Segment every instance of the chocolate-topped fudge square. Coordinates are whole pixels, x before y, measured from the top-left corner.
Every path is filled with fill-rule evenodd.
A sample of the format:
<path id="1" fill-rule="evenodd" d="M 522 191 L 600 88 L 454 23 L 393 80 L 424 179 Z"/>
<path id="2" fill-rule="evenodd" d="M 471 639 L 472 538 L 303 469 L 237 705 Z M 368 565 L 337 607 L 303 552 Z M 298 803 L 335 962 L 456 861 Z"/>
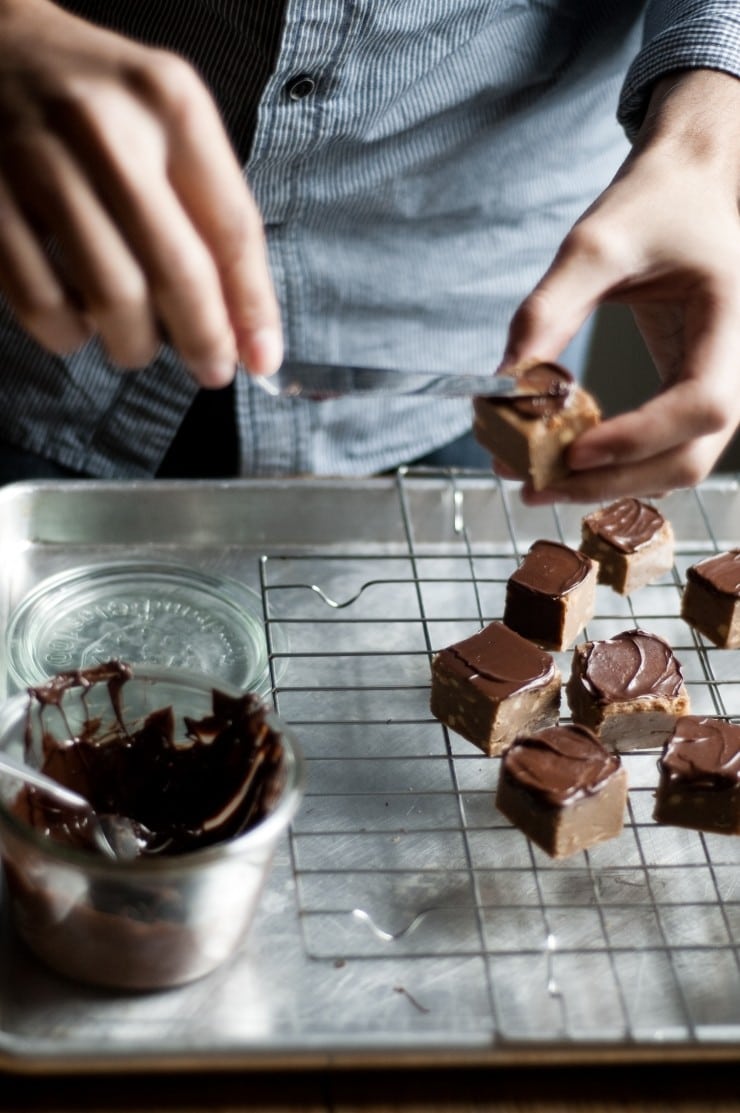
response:
<path id="1" fill-rule="evenodd" d="M 621 594 L 629 594 L 654 581 L 672 568 L 674 556 L 674 538 L 672 526 L 654 506 L 633 497 L 624 497 L 583 517 L 580 549 L 599 563 L 598 580 Z"/>
<path id="2" fill-rule="evenodd" d="M 474 399 L 474 435 L 480 444 L 509 467 L 521 479 L 530 479 L 535 490 L 540 490 L 569 474 L 565 453 L 570 443 L 581 433 L 601 421 L 601 410 L 593 397 L 577 384 L 569 371 L 559 364 L 530 360 L 505 370 L 505 374 L 516 378 L 522 397 L 478 397 Z"/>
<path id="3" fill-rule="evenodd" d="M 686 580 L 681 603 L 681 616 L 688 623 L 720 648 L 740 648 L 740 549 L 733 549 L 705 558 L 687 569 Z"/>
<path id="4" fill-rule="evenodd" d="M 666 743 L 658 763 L 660 774 L 654 813 L 655 822 L 724 834 L 740 834 L 740 726 L 717 718 L 686 716 L 676 722 L 673 733 Z"/>
<path id="5" fill-rule="evenodd" d="M 598 566 L 589 556 L 564 544 L 547 540 L 536 540 L 507 582 L 503 620 L 510 628 L 544 648 L 559 651 L 569 648 L 594 614 Z"/>
<path id="6" fill-rule="evenodd" d="M 690 700 L 684 681 L 682 668 L 669 645 L 663 638 L 639 629 L 622 632 L 607 640 L 587 642 L 576 646 L 573 655 L 571 673 L 565 688 L 573 720 L 592 729 L 606 745 L 624 750 L 662 746 L 672 730 L 677 719 L 690 712 Z"/>
<path id="7" fill-rule="evenodd" d="M 565 724 L 518 737 L 504 754 L 496 794 L 496 807 L 519 829 L 553 858 L 562 858 L 620 834 L 623 828 L 627 791 L 627 776 L 618 755 L 608 750 L 587 727 Z"/>
<path id="8" fill-rule="evenodd" d="M 490 756 L 500 754 L 518 733 L 556 723 L 559 719 L 561 676 L 552 657 L 500 622 L 493 622 L 471 637 L 442 649 L 433 658 L 430 708 L 433 715 Z"/>

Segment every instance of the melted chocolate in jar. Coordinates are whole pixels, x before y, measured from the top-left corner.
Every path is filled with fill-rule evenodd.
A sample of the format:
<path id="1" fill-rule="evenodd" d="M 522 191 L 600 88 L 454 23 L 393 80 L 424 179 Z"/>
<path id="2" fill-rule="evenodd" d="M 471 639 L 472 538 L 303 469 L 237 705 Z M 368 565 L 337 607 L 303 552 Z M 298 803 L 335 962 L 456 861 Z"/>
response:
<path id="1" fill-rule="evenodd" d="M 618 755 L 607 751 L 589 729 L 578 725 L 545 728 L 534 735 L 520 737 L 504 756 L 504 765 L 508 774 L 553 806 L 565 806 L 597 791 L 622 766 Z"/>
<path id="2" fill-rule="evenodd" d="M 604 539 L 615 548 L 626 553 L 631 553 L 650 543 L 664 524 L 664 518 L 657 509 L 635 498 L 627 497 L 618 500 L 587 518 L 588 523 L 593 532 Z"/>
<path id="3" fill-rule="evenodd" d="M 623 632 L 606 641 L 592 643 L 587 654 L 584 681 L 601 703 L 617 702 L 627 699 L 658 696 L 673 698 L 679 694 L 683 681 L 682 669 L 669 644 L 656 635 L 637 629 Z"/>
<path id="4" fill-rule="evenodd" d="M 550 656 L 500 623 L 492 623 L 479 633 L 443 651 L 449 653 L 478 675 L 501 687 L 500 698 L 551 678 L 554 674 L 554 662 Z"/>
<path id="5" fill-rule="evenodd" d="M 211 714 L 197 721 L 184 716 L 179 728 L 175 709 L 170 706 L 155 710 L 139 721 L 127 722 L 121 696 L 132 672 L 128 665 L 112 662 L 91 669 L 66 672 L 31 690 L 26 732 L 26 748 L 30 750 L 33 712 L 39 713 L 42 725 L 42 771 L 89 800 L 95 814 L 127 817 L 141 836 L 141 856 L 160 854 L 175 855 L 232 838 L 258 823 L 272 807 L 280 790 L 283 747 L 279 735 L 268 725 L 264 704 L 251 692 L 234 697 L 214 689 Z M 90 847 L 89 817 L 52 806 L 43 793 L 25 786 L 16 799 L 14 810 L 21 818 L 57 841 Z M 84 704 L 92 686 L 106 684 L 113 716 L 109 722 L 87 716 L 80 730 L 58 737 L 50 723 L 66 725 L 65 696 L 77 689 Z"/>

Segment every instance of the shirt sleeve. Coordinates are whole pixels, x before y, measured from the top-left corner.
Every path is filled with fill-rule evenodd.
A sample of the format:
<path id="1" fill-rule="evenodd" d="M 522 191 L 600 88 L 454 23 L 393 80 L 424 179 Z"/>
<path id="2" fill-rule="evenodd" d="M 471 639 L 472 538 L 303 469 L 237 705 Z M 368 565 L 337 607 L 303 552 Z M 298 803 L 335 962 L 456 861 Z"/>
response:
<path id="1" fill-rule="evenodd" d="M 672 72 L 688 69 L 703 68 L 719 70 L 740 77 L 740 2 L 736 0 L 649 0 L 646 11 L 643 45 L 628 71 L 620 96 L 618 119 L 629 138 L 633 139 L 643 120 L 652 88 L 656 81 Z"/>

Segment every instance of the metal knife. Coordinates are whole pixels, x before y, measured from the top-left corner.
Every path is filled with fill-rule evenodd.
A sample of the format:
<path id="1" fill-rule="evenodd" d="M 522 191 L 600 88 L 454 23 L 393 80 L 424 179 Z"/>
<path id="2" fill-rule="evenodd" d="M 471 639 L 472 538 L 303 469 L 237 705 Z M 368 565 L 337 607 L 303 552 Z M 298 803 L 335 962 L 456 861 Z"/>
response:
<path id="1" fill-rule="evenodd" d="M 299 362 L 287 362 L 271 377 L 259 376 L 253 380 L 270 395 L 275 396 L 323 399 L 351 395 L 412 395 L 453 398 L 480 396 L 529 396 L 527 390 L 517 386 L 517 379 L 508 376 L 455 373 L 413 372 L 386 369 Z"/>

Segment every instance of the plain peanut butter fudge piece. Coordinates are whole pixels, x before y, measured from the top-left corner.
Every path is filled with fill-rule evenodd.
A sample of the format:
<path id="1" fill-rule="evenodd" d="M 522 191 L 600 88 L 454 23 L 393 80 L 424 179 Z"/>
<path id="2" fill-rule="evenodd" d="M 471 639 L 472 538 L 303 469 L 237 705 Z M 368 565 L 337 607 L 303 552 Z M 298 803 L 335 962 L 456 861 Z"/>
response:
<path id="1" fill-rule="evenodd" d="M 681 617 L 688 623 L 720 648 L 740 648 L 740 549 L 734 549 L 705 558 L 687 569 L 686 580 L 681 603 Z"/>
<path id="2" fill-rule="evenodd" d="M 564 455 L 570 443 L 580 434 L 601 421 L 601 410 L 594 398 L 576 383 L 569 371 L 557 364 L 530 360 L 506 370 L 506 374 L 516 378 L 522 397 L 477 397 L 474 401 L 474 434 L 479 443 L 510 468 L 522 480 L 530 478 L 535 490 L 542 490 L 570 473 Z"/>
<path id="3" fill-rule="evenodd" d="M 598 581 L 625 595 L 657 579 L 672 568 L 674 556 L 674 536 L 672 526 L 654 506 L 633 497 L 625 497 L 587 515 L 582 520 L 582 537 L 580 550 L 598 562 Z"/>
<path id="4" fill-rule="evenodd" d="M 740 834 L 740 726 L 714 717 L 685 716 L 678 720 L 671 736 L 666 743 L 658 763 L 660 778 L 656 795 L 654 819 L 659 823 L 724 834 Z"/>
<path id="5" fill-rule="evenodd" d="M 431 712 L 437 718 L 490 756 L 500 754 L 517 734 L 556 723 L 559 719 L 561 676 L 552 657 L 500 622 L 493 622 L 471 637 L 441 650 L 432 660 Z"/>
<path id="6" fill-rule="evenodd" d="M 621 632 L 608 640 L 586 642 L 575 647 L 566 691 L 573 720 L 592 729 L 606 745 L 624 750 L 662 746 L 671 732 L 677 719 L 690 712 L 690 702 L 681 667 L 670 646 L 663 638 L 639 629 Z"/>
<path id="7" fill-rule="evenodd" d="M 501 813 L 553 858 L 563 858 L 620 834 L 623 828 L 627 791 L 627 776 L 618 755 L 608 750 L 588 728 L 576 725 L 560 725 L 517 738 L 503 756 L 495 803 Z"/>
<path id="8" fill-rule="evenodd" d="M 594 613 L 597 576 L 597 565 L 589 556 L 560 543 L 547 540 L 537 540 L 532 545 L 517 569 L 508 579 L 503 620 L 510 628 L 544 648 L 560 651 L 570 647 Z"/>

